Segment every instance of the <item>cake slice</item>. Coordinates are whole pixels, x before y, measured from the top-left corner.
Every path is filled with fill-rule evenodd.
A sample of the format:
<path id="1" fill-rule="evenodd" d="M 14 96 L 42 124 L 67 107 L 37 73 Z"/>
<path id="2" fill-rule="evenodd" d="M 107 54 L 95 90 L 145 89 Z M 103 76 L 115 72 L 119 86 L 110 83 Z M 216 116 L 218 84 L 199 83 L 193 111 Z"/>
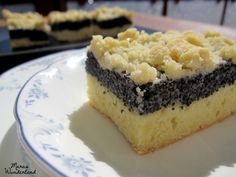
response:
<path id="1" fill-rule="evenodd" d="M 139 32 L 135 29 L 131 29 L 119 34 L 117 39 L 109 37 L 104 38 L 98 35 L 93 37 L 88 52 L 88 57 L 86 61 L 86 66 L 89 102 L 96 109 L 111 119 L 117 126 L 131 144 L 137 153 L 142 154 L 148 153 L 176 141 L 197 131 L 224 119 L 236 111 L 236 106 L 235 102 L 236 98 L 236 42 L 225 37 L 218 33 L 214 32 L 202 33 L 190 31 L 179 33 L 181 32 L 170 31 L 166 33 L 154 33 L 149 35 L 144 32 Z"/>
<path id="2" fill-rule="evenodd" d="M 97 34 L 105 36 L 111 36 L 116 37 L 119 32 L 122 32 L 128 29 L 132 24 L 132 13 L 124 9 L 117 7 L 110 8 L 108 7 L 103 6 L 96 9 L 92 12 L 93 32 L 93 34 Z"/>
<path id="3" fill-rule="evenodd" d="M 59 41 L 66 42 L 71 42 L 82 41 L 86 40 L 91 39 L 92 35 L 91 19 L 91 15 L 89 12 L 81 10 L 70 10 L 66 12 L 61 12 L 57 11 L 51 12 L 48 16 L 48 20 L 51 27 L 51 35 L 56 39 Z"/>
<path id="4" fill-rule="evenodd" d="M 15 50 L 27 49 L 44 46 L 49 44 L 49 38 L 48 34 L 50 30 L 50 28 L 47 24 L 46 19 L 45 21 L 44 17 L 37 13 L 33 13 L 29 12 L 25 13 L 15 13 L 11 12 L 8 10 L 3 10 L 3 16 L 7 26 L 9 33 L 10 37 L 10 41 L 12 49 Z"/>

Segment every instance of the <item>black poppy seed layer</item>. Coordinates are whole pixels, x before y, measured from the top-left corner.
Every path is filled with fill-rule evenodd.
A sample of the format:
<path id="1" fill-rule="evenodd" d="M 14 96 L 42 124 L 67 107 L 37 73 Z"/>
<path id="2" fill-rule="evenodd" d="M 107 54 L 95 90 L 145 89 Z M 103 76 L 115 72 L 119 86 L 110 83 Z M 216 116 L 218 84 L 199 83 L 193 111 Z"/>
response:
<path id="1" fill-rule="evenodd" d="M 95 25 L 99 26 L 101 28 L 107 29 L 111 28 L 118 27 L 130 24 L 132 24 L 132 23 L 128 18 L 124 17 L 118 17 L 118 18 L 107 20 L 101 21 L 93 20 L 92 24 L 93 23 Z"/>
<path id="2" fill-rule="evenodd" d="M 131 110 L 137 110 L 140 115 L 145 114 L 151 113 L 159 110 L 164 107 L 171 105 L 173 106 L 176 102 L 180 102 L 182 107 L 191 105 L 190 104 L 194 101 L 207 97 L 211 95 L 222 87 L 224 87 L 227 85 L 232 85 L 236 79 L 236 65 L 229 61 L 223 64 L 220 64 L 213 72 L 206 74 L 199 74 L 195 76 L 182 78 L 177 80 L 169 79 L 161 81 L 156 84 L 150 83 L 142 85 L 138 85 L 128 77 L 124 75 L 118 73 L 107 69 L 102 69 L 92 53 L 88 53 L 88 57 L 86 61 L 86 71 L 97 78 L 99 82 L 114 94 Z M 145 90 L 142 102 L 140 104 L 140 97 L 135 89 L 138 87 L 142 90 Z"/>
<path id="3" fill-rule="evenodd" d="M 81 21 L 69 22 L 69 21 L 57 23 L 52 24 L 51 27 L 52 31 L 70 30 L 79 30 L 83 28 L 91 26 L 92 24 L 95 25 L 99 26 L 101 28 L 110 29 L 108 28 L 113 28 L 118 26 L 122 26 L 127 24 L 131 24 L 132 22 L 128 19 L 125 17 L 120 17 L 113 19 L 109 20 L 101 21 L 86 19 Z"/>
<path id="4" fill-rule="evenodd" d="M 87 19 L 84 19 L 86 20 L 71 22 L 69 21 L 57 23 L 52 24 L 51 27 L 52 31 L 70 30 L 79 30 L 83 28 L 91 26 L 91 20 Z"/>
<path id="5" fill-rule="evenodd" d="M 17 29 L 13 30 L 9 30 L 9 34 L 11 39 L 15 39 L 26 38 L 30 39 L 32 41 L 38 41 L 49 40 L 49 37 L 47 33 L 43 31 L 37 30 L 26 30 L 20 29 Z"/>

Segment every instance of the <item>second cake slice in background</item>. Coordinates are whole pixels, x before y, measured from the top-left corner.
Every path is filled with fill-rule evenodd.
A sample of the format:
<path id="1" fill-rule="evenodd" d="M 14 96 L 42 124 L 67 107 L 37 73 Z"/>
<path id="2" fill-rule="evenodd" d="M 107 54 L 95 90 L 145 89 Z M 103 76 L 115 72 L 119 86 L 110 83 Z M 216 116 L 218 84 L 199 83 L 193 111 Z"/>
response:
<path id="1" fill-rule="evenodd" d="M 105 36 L 109 36 L 116 37 L 118 33 L 125 31 L 127 29 L 132 26 L 132 13 L 129 11 L 128 10 L 117 7 L 110 8 L 106 7 L 99 7 L 92 12 L 93 20 L 93 34 L 97 34 Z"/>
<path id="2" fill-rule="evenodd" d="M 61 12 L 57 11 L 51 12 L 48 16 L 48 20 L 49 24 L 51 27 L 51 34 L 56 40 L 64 42 L 70 42 L 83 41 L 91 38 L 92 34 L 91 18 L 91 14 L 89 12 L 80 10 L 70 10 L 66 12 Z"/>
<path id="3" fill-rule="evenodd" d="M 7 26 L 9 33 L 11 46 L 13 50 L 17 50 L 26 49 L 44 46 L 49 44 L 50 43 L 49 38 L 50 27 L 48 25 L 44 17 L 37 13 L 30 12 L 22 13 L 14 13 L 7 10 L 3 10 L 3 16 Z"/>

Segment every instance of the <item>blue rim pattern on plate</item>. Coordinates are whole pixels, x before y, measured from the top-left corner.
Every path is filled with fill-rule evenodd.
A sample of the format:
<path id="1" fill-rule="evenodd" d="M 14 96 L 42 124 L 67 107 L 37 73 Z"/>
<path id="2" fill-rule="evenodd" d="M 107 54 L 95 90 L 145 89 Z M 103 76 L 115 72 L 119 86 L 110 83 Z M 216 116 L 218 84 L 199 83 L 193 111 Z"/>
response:
<path id="1" fill-rule="evenodd" d="M 14 107 L 14 113 L 16 120 L 17 121 L 19 126 L 18 125 L 18 129 L 20 133 L 20 135 L 23 140 L 26 144 L 27 146 L 33 154 L 49 167 L 50 167 L 52 171 L 56 172 L 58 175 L 66 177 L 66 175 L 54 167 L 42 157 L 38 154 L 30 144 L 26 138 L 23 130 L 23 126 L 21 120 L 20 120 L 17 108 L 17 104 L 19 100 L 19 98 L 22 92 L 25 87 L 31 80 L 33 78 L 38 74 L 43 71 L 47 70 L 52 65 L 50 65 L 45 68 L 37 72 L 28 79 L 25 83 L 20 90 L 18 96 L 17 94 L 16 101 Z"/>
<path id="2" fill-rule="evenodd" d="M 14 108 L 14 111 L 15 117 L 18 123 L 18 128 L 20 135 L 20 137 L 26 145 L 26 147 L 25 148 L 30 150 L 35 157 L 44 163 L 43 165 L 46 165 L 46 167 L 49 167 L 49 170 L 58 175 L 63 176 L 67 176 L 67 175 L 55 167 L 43 157 L 35 150 L 27 139 L 24 131 L 24 127 L 20 117 L 18 107 L 19 99 L 21 95 L 27 84 L 33 80 L 38 74 L 50 68 L 51 66 L 65 60 L 60 60 L 39 71 L 29 78 L 25 83 L 17 96 Z M 90 172 L 94 172 L 94 169 L 92 169 L 92 162 L 81 157 L 77 160 L 73 155 L 70 157 L 63 154 L 55 147 L 49 144 L 42 144 L 43 148 L 52 152 L 52 156 L 56 158 L 61 158 L 67 167 L 74 171 L 78 176 L 79 174 L 84 177 L 88 177 Z M 46 98 L 48 97 L 47 93 L 41 93 L 40 88 L 39 88 L 41 85 L 40 81 L 36 81 L 36 84 L 34 84 L 35 90 L 32 90 L 32 93 L 29 93 L 31 99 L 26 101 L 26 106 L 31 106 L 35 101 L 35 99 Z M 39 118 L 43 118 L 43 116 L 39 114 L 35 115 L 33 115 Z M 59 131 L 63 129 L 63 126 L 61 125 L 58 130 Z M 49 123 L 54 123 L 53 120 L 49 120 L 48 119 Z M 63 79 L 59 75 L 58 79 Z M 46 131 L 43 133 L 51 133 Z M 87 164 L 87 167 L 82 165 Z M 80 51 L 78 51 L 79 55 Z M 79 63 L 82 64 L 84 63 Z"/>

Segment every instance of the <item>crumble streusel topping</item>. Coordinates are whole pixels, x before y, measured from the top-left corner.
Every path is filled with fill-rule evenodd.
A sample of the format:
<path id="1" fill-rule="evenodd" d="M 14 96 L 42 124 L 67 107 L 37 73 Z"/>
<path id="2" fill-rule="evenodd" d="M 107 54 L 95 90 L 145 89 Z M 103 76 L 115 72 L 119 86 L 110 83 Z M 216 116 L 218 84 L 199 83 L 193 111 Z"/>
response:
<path id="1" fill-rule="evenodd" d="M 48 26 L 46 21 L 43 16 L 35 12 L 34 13 L 32 12 L 21 13 L 11 12 L 8 10 L 4 9 L 2 12 L 8 28 L 9 30 L 20 29 L 36 29 L 41 30 L 47 32 L 50 30 L 49 26 Z"/>
<path id="2" fill-rule="evenodd" d="M 93 19 L 94 18 L 98 21 L 108 20 L 120 17 L 125 17 L 129 19 L 133 18 L 132 17 L 132 13 L 124 9 L 122 9 L 118 7 L 109 8 L 104 6 L 97 8 L 92 12 Z"/>
<path id="3" fill-rule="evenodd" d="M 91 18 L 91 13 L 86 11 L 80 10 L 68 10 L 70 11 L 62 12 L 56 11 L 50 12 L 50 14 L 48 16 L 48 20 L 50 24 L 57 23 L 65 22 L 68 21 L 73 22 L 89 19 Z"/>
<path id="4" fill-rule="evenodd" d="M 172 31 L 165 33 L 157 32 L 149 35 L 143 31 L 140 32 L 133 28 L 132 28 L 118 35 L 118 39 L 116 39 L 109 37 L 104 38 L 99 35 L 93 36 L 89 49 L 97 59 L 102 67 L 124 73 L 132 79 L 136 84 L 144 84 L 150 82 L 157 82 L 163 79 L 165 74 L 168 78 L 176 79 L 185 76 L 189 76 L 200 73 L 207 73 L 213 70 L 221 63 L 228 59 L 232 59 L 232 61 L 236 63 L 236 41 L 227 38 L 216 32 L 211 32 L 203 33 L 191 31 L 182 32 Z"/>
<path id="5" fill-rule="evenodd" d="M 19 18 L 19 19 L 23 18 L 36 19 L 40 19 L 40 20 L 43 18 L 39 13 L 35 12 L 30 12 L 22 13 L 12 12 L 6 9 L 2 10 L 2 12 L 4 19 L 15 18 Z"/>
<path id="6" fill-rule="evenodd" d="M 215 52 L 222 58 L 226 60 L 232 59 L 233 63 L 236 63 L 236 41 L 225 37 L 220 34 L 221 33 L 213 32 L 207 32 L 206 34 L 205 32 L 205 37 L 208 39 L 209 43 L 213 50 Z"/>

